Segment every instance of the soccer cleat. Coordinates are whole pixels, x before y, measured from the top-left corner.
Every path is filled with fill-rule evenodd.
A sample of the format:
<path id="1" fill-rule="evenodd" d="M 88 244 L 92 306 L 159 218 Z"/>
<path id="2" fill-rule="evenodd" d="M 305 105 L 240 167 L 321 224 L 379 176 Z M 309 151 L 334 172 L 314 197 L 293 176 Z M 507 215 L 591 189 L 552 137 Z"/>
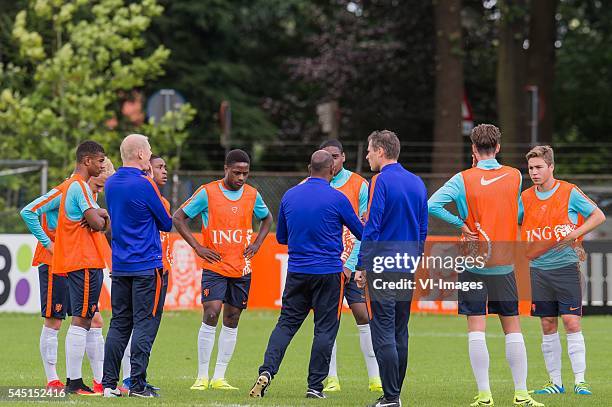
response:
<path id="1" fill-rule="evenodd" d="M 202 378 L 197 378 L 195 382 L 190 388 L 192 390 L 207 390 L 209 386 L 209 383 L 208 378 L 204 377 Z"/>
<path id="2" fill-rule="evenodd" d="M 513 404 L 517 406 L 526 407 L 544 407 L 544 404 L 536 401 L 529 395 L 527 391 L 516 391 L 515 394 Z"/>
<path id="3" fill-rule="evenodd" d="M 381 379 L 380 377 L 373 377 L 369 379 L 369 391 L 372 392 L 383 392 L 382 384 Z"/>
<path id="4" fill-rule="evenodd" d="M 325 399 L 326 397 L 323 392 L 312 389 L 308 389 L 305 395 L 306 398 L 313 399 Z"/>
<path id="5" fill-rule="evenodd" d="M 82 378 L 76 379 L 71 380 L 67 388 L 67 393 L 88 396 L 100 396 L 100 393 L 95 393 L 91 388 L 87 386 L 83 383 Z"/>
<path id="6" fill-rule="evenodd" d="M 336 392 L 341 391 L 341 388 L 338 377 L 334 376 L 330 376 L 327 378 L 327 382 L 323 390 L 325 392 Z"/>
<path id="7" fill-rule="evenodd" d="M 252 388 L 249 393 L 250 397 L 260 398 L 264 396 L 267 389 L 271 381 L 271 375 L 269 372 L 265 371 L 260 374 Z"/>
<path id="8" fill-rule="evenodd" d="M 557 394 L 564 394 L 565 390 L 563 386 L 559 386 L 555 384 L 551 381 L 550 381 L 540 389 L 533 391 L 534 394 L 542 395 Z"/>
<path id="9" fill-rule="evenodd" d="M 384 396 L 384 395 L 380 397 L 372 404 L 368 405 L 368 407 L 400 407 L 402 406 L 401 399 L 393 400 L 387 400 Z"/>
<path id="10" fill-rule="evenodd" d="M 92 388 L 95 393 L 99 394 L 103 394 L 104 392 L 104 388 L 101 383 L 99 383 L 94 380 L 93 381 L 93 386 Z"/>
<path id="11" fill-rule="evenodd" d="M 574 385 L 574 393 L 580 395 L 592 395 L 592 392 L 589 385 L 584 382 L 582 382 Z"/>
<path id="12" fill-rule="evenodd" d="M 238 390 L 238 388 L 233 386 L 229 384 L 225 378 L 218 378 L 220 379 L 215 379 L 211 380 L 210 384 L 210 388 L 212 389 L 219 390 Z"/>
<path id="13" fill-rule="evenodd" d="M 143 387 L 145 388 L 141 391 L 131 391 L 130 389 L 129 396 L 130 397 L 151 398 L 161 397 L 156 392 L 148 387 Z"/>
<path id="14" fill-rule="evenodd" d="M 478 395 L 474 397 L 474 402 L 470 404 L 470 407 L 490 406 L 494 406 L 494 402 L 492 396 L 490 392 L 486 392 L 482 391 L 484 392 L 479 392 Z"/>
<path id="15" fill-rule="evenodd" d="M 49 382 L 48 382 L 46 386 L 46 389 L 62 389 L 66 387 L 64 383 L 63 383 L 59 380 L 54 380 Z"/>
<path id="16" fill-rule="evenodd" d="M 122 392 L 121 391 L 118 387 L 114 389 L 108 388 L 104 388 L 103 391 L 103 397 L 108 398 L 120 397 L 122 396 Z"/>

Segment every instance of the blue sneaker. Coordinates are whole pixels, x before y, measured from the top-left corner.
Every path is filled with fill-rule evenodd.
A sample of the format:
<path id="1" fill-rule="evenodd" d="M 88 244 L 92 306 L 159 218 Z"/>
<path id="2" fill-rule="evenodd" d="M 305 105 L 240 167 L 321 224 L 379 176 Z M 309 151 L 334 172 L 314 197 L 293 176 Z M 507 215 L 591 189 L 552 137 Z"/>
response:
<path id="1" fill-rule="evenodd" d="M 123 380 L 123 386 L 124 388 L 129 390 L 131 383 L 131 379 L 129 378 L 127 378 Z M 160 388 L 150 384 L 151 383 L 146 383 L 145 386 L 147 388 L 154 391 L 159 391 L 160 389 Z"/>
<path id="2" fill-rule="evenodd" d="M 532 393 L 540 395 L 559 394 L 564 394 L 565 390 L 563 386 L 559 386 L 555 384 L 553 384 L 551 380 L 547 384 L 540 389 L 536 390 Z"/>
<path id="3" fill-rule="evenodd" d="M 574 393 L 580 395 L 592 395 L 592 390 L 591 392 L 590 387 L 586 382 L 582 382 L 577 384 L 574 387 Z"/>

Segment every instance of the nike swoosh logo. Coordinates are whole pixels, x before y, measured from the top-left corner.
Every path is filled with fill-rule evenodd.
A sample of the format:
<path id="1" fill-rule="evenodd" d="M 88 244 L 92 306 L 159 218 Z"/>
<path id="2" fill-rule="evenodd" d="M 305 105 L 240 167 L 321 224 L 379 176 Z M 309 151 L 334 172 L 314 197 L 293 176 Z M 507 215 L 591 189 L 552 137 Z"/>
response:
<path id="1" fill-rule="evenodd" d="M 579 307 L 575 307 L 574 309 L 574 307 L 570 307 L 569 309 L 570 311 L 574 311 L 579 309 Z"/>
<path id="2" fill-rule="evenodd" d="M 499 180 L 509 174 L 507 173 L 500 176 L 487 180 L 482 176 L 480 181 L 481 185 L 486 186 L 491 184 Z"/>

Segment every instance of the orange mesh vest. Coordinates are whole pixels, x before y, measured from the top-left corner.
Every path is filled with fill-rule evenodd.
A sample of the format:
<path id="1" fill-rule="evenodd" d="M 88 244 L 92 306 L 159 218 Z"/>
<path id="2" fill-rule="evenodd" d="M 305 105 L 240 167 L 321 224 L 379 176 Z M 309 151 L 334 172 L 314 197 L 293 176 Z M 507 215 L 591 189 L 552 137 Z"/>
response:
<path id="1" fill-rule="evenodd" d="M 50 252 L 38 241 L 35 251 L 32 262 L 32 266 L 38 266 L 42 264 L 51 265 L 52 263 L 52 256 Z M 47 235 L 50 238 L 51 242 L 55 242 L 55 231 L 51 231 L 48 227 L 47 223 L 46 214 L 43 213 L 41 217 L 41 225 L 44 231 Z"/>
<path id="2" fill-rule="evenodd" d="M 532 259 L 538 257 L 546 252 L 571 232 L 584 223 L 584 218 L 578 214 L 578 224 L 573 223 L 569 218 L 568 211 L 571 192 L 576 186 L 564 181 L 556 181 L 559 186 L 552 196 L 545 200 L 537 198 L 535 185 L 524 191 L 521 196 L 524 208 L 523 222 L 521 229 L 521 240 L 528 242 L 527 251 L 528 258 Z"/>
<path id="3" fill-rule="evenodd" d="M 203 267 L 225 276 L 237 278 L 251 273 L 251 263 L 245 259 L 243 254 L 246 247 L 251 243 L 252 235 L 252 218 L 257 194 L 257 190 L 245 183 L 242 196 L 239 200 L 233 201 L 227 198 L 221 190 L 222 181 L 218 180 L 204 185 L 208 198 L 208 227 L 202 226 L 203 242 L 204 246 L 217 252 L 221 257 L 221 261 L 214 263 L 203 261 Z"/>
<path id="4" fill-rule="evenodd" d="M 160 238 L 162 246 L 163 264 L 163 268 L 166 273 L 171 270 L 172 261 L 172 257 L 170 249 L 170 236 L 169 232 L 160 231 Z M 161 200 L 164 206 L 169 213 L 170 210 L 170 204 L 168 200 L 162 196 Z"/>
<path id="5" fill-rule="evenodd" d="M 521 181 L 521 174 L 517 169 L 502 165 L 499 169 L 487 170 L 475 167 L 462 172 L 465 188 L 468 213 L 465 223 L 473 232 L 479 229 L 485 233 L 479 233 L 479 239 L 484 240 L 483 234 L 486 234 L 491 242 L 508 242 L 492 246 L 491 256 L 486 265 L 488 267 L 513 264 L 514 258 L 513 244 L 509 242 L 516 242 L 518 235 L 518 199 Z"/>
<path id="6" fill-rule="evenodd" d="M 104 254 L 102 249 L 107 242 L 103 234 L 99 232 L 94 232 L 87 228 L 81 227 L 80 221 L 73 221 L 68 218 L 65 212 L 65 203 L 68 190 L 72 183 L 78 182 L 83 191 L 84 195 L 90 204 L 86 189 L 84 180 L 77 174 L 75 174 L 66 181 L 55 188 L 61 191 L 62 195 L 58 216 L 58 223 L 56 231 L 52 264 L 52 273 L 57 274 L 66 273 L 82 269 L 94 268 L 103 269 L 105 266 Z"/>
<path id="7" fill-rule="evenodd" d="M 366 179 L 355 173 L 352 173 L 346 183 L 337 189 L 339 191 L 343 193 L 348 199 L 356 215 L 359 216 L 359 197 L 361 186 Z M 342 261 L 346 262 L 350 255 L 354 247 L 356 241 L 355 237 L 346 226 L 343 226 L 343 234 L 342 238 L 343 244 L 343 251 L 341 257 Z"/>

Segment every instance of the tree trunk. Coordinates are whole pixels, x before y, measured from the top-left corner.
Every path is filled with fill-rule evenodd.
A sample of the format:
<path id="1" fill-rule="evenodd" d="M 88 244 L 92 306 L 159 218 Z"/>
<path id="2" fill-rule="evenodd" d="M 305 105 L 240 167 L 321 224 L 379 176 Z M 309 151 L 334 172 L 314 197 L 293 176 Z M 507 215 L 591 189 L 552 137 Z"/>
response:
<path id="1" fill-rule="evenodd" d="M 499 121 L 502 134 L 502 147 L 501 154 L 506 164 L 516 166 L 524 166 L 525 147 L 517 145 L 517 143 L 529 143 L 529 135 L 527 126 L 525 80 L 526 56 L 523 46 L 525 35 L 527 6 L 525 0 L 499 0 L 499 7 L 502 15 L 499 24 L 499 37 L 497 79 L 497 96 Z"/>
<path id="2" fill-rule="evenodd" d="M 556 21 L 555 16 L 559 0 L 539 0 L 531 2 L 529 38 L 530 42 L 528 53 L 528 66 L 527 70 L 528 84 L 538 86 L 539 97 L 540 121 L 538 127 L 538 144 L 551 143 L 553 134 L 553 117 L 552 106 L 555 60 Z"/>
<path id="3" fill-rule="evenodd" d="M 463 52 L 461 14 L 461 0 L 436 0 L 434 4 L 434 12 L 436 36 L 435 75 L 435 104 L 434 143 L 432 155 L 432 172 L 440 174 L 454 173 L 464 167 L 463 152 L 462 119 L 461 104 L 464 90 L 463 71 Z M 429 185 L 430 189 L 437 188 L 438 185 Z"/>

